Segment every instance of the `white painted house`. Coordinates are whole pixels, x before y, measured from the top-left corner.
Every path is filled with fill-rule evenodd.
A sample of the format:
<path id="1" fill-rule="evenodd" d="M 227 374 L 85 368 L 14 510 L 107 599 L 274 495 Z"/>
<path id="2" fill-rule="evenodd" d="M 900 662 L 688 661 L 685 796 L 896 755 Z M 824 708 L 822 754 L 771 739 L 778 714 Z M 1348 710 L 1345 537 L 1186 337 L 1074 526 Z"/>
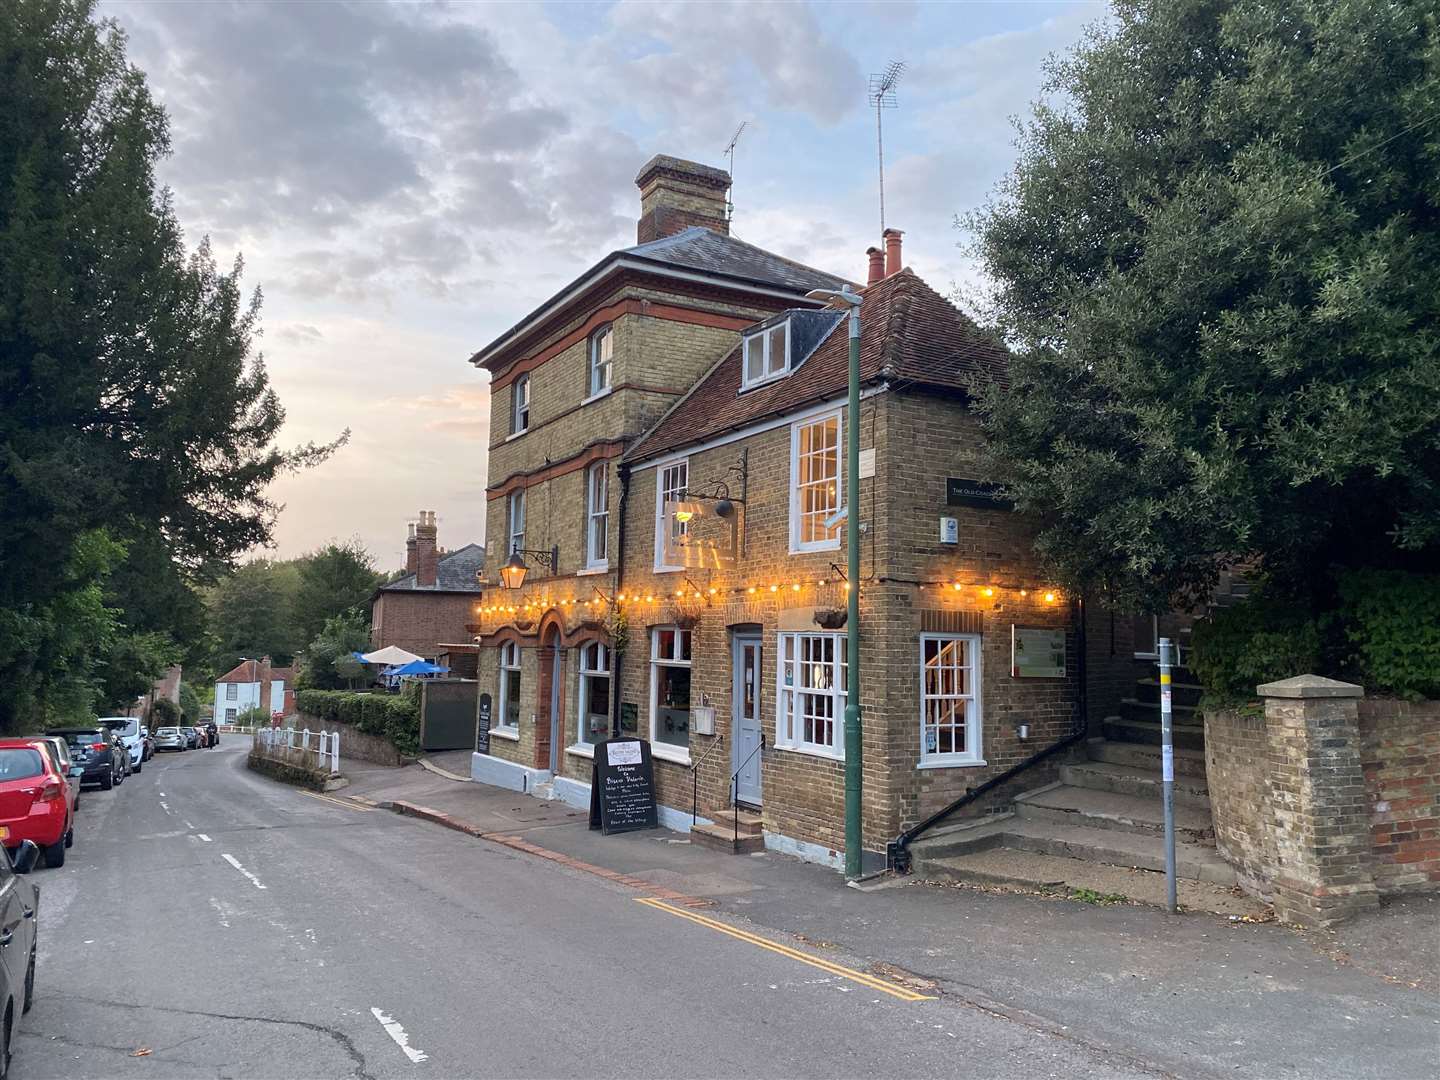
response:
<path id="1" fill-rule="evenodd" d="M 233 724 L 242 713 L 257 706 L 263 707 L 272 715 L 277 713 L 286 714 L 292 711 L 293 691 L 293 668 L 272 668 L 269 656 L 256 660 L 244 660 L 215 683 L 214 717 L 217 724 Z"/>

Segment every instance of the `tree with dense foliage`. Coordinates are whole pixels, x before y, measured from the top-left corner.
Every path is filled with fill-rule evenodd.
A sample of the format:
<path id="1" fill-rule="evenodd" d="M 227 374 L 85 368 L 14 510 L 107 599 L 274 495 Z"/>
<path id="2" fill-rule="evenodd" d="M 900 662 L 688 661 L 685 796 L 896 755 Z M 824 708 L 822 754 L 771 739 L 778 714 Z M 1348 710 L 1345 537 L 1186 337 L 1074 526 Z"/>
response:
<path id="1" fill-rule="evenodd" d="M 157 185 L 153 166 L 170 145 L 165 114 L 151 97 L 143 75 L 126 61 L 124 37 L 112 23 L 94 20 L 95 0 L 12 0 L 0 6 L 0 521 L 0 729 L 35 724 L 88 704 L 99 690 L 95 669 L 122 615 L 103 604 L 103 582 L 126 555 L 123 544 L 97 564 L 98 532 L 144 510 L 143 530 L 184 574 L 199 573 L 269 540 L 277 511 L 264 490 L 280 471 L 320 461 L 329 448 L 282 451 L 274 443 L 284 415 L 253 345 L 260 297 L 243 298 L 238 258 L 230 272 L 218 269 L 207 242 L 188 256 L 167 193 Z M 84 608 L 90 636 L 53 622 L 69 606 Z"/>
<path id="2" fill-rule="evenodd" d="M 994 288 L 993 323 L 1015 353 L 1005 382 L 976 387 L 999 476 L 1042 525 L 1039 547 L 1064 584 L 1149 608 L 1206 595 L 1226 562 L 1251 557 L 1264 567 L 1271 598 L 1297 599 L 1306 610 L 1339 607 L 1339 568 L 1434 569 L 1440 540 L 1440 16 L 1428 0 L 1115 0 L 1111 16 L 1048 68 L 1048 99 L 1020 129 L 1018 164 L 993 201 L 970 221 Z"/>
<path id="3" fill-rule="evenodd" d="M 298 561 L 299 578 L 293 601 L 292 616 L 296 641 L 309 642 L 319 635 L 332 617 L 346 612 L 363 610 L 368 617 L 370 598 L 381 578 L 370 555 L 357 539 L 344 544 L 331 542 Z"/>
<path id="4" fill-rule="evenodd" d="M 201 694 L 194 684 L 182 679 L 179 688 L 179 703 L 182 714 L 186 723 L 192 725 L 197 724 L 208 701 Z"/>
<path id="5" fill-rule="evenodd" d="M 207 592 L 206 600 L 214 650 L 211 667 L 218 674 L 224 674 L 244 657 L 255 659 L 268 655 L 276 665 L 288 665 L 302 643 L 295 634 L 293 608 L 300 575 L 295 561 L 255 559 L 241 565 Z"/>
<path id="6" fill-rule="evenodd" d="M 305 648 L 300 671 L 297 678 L 297 687 L 303 689 L 337 689 L 350 685 L 363 676 L 366 669 L 352 655 L 355 651 L 365 652 L 369 647 L 369 622 L 355 609 L 327 619 L 323 629 Z"/>

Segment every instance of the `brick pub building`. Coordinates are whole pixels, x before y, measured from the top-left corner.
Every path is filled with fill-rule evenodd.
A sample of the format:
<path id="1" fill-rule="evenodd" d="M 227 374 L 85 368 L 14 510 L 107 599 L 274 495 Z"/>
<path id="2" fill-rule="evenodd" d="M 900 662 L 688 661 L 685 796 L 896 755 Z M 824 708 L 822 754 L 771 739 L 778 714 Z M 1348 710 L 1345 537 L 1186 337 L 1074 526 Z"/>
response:
<path id="1" fill-rule="evenodd" d="M 725 172 L 660 156 L 640 172 L 639 245 L 610 254 L 472 359 L 491 374 L 496 437 L 490 449 L 487 544 L 500 564 L 515 551 L 529 564 L 522 587 L 504 589 L 492 567 L 475 624 L 480 691 L 493 699 L 490 754 L 474 756 L 475 778 L 587 804 L 593 743 L 617 732 L 651 740 L 663 824 L 688 830 L 697 788 L 700 820 L 717 819 L 738 797 L 766 846 L 839 867 L 843 857 L 845 590 L 860 588 L 863 675 L 864 847 L 874 863 L 898 834 L 987 780 L 1085 727 L 1086 661 L 1107 694 L 1120 692 L 1131 654 L 1084 643 L 1077 604 L 1046 583 L 1031 549 L 1032 530 L 981 482 L 981 432 L 964 393 L 970 376 L 1004 366 L 1004 353 L 903 263 L 900 232 L 887 231 L 884 251 L 872 249 L 862 295 L 861 580 L 843 580 L 847 345 L 843 313 L 805 294 L 846 284 L 839 276 L 799 265 L 728 235 Z M 1053 766 L 1025 774 L 1031 786 L 1053 778 Z"/>

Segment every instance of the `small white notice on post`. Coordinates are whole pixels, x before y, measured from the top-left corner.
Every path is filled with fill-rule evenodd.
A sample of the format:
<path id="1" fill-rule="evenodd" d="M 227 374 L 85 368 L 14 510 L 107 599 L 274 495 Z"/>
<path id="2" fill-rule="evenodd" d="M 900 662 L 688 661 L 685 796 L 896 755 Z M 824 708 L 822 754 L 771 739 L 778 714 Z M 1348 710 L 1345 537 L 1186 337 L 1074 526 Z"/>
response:
<path id="1" fill-rule="evenodd" d="M 606 745 L 607 757 L 609 765 L 632 765 L 641 763 L 641 747 L 639 741 L 627 741 L 617 742 L 611 741 Z"/>

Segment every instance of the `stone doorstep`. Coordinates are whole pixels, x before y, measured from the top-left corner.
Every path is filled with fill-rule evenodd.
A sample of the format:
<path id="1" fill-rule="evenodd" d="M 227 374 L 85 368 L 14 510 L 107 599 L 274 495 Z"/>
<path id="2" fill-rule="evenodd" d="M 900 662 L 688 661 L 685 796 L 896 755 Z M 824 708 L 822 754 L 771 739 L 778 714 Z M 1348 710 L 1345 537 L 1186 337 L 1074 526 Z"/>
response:
<path id="1" fill-rule="evenodd" d="M 737 840 L 735 834 L 733 820 L 729 822 L 715 821 L 715 823 L 696 825 L 691 828 L 689 835 L 691 843 L 732 854 L 739 854 L 763 851 L 765 845 L 764 836 L 760 832 L 748 833 L 742 830 Z"/>
<path id="2" fill-rule="evenodd" d="M 926 862 L 923 874 L 928 879 L 1008 888 L 1034 892 L 1087 889 L 1102 896 L 1120 895 L 1137 902 L 1164 907 L 1167 898 L 1164 874 L 1147 870 L 1085 861 L 1080 859 L 1001 848 Z M 1255 919 L 1266 918 L 1270 912 L 1267 905 L 1222 884 L 1177 878 L 1177 899 L 1182 908 Z"/>
<path id="3" fill-rule="evenodd" d="M 1128 765 L 1103 762 L 1073 762 L 1062 766 L 1059 771 L 1062 781 L 1072 786 L 1107 791 L 1134 796 L 1159 803 L 1163 797 L 1163 782 L 1160 768 L 1146 769 Z M 1176 805 L 1183 804 L 1209 810 L 1210 803 L 1205 779 L 1189 775 L 1176 775 L 1173 788 Z"/>
<path id="4" fill-rule="evenodd" d="M 1163 808 L 1159 799 L 1073 786 L 1061 782 L 1021 794 L 1014 799 L 1015 812 L 1019 818 L 1136 833 L 1163 833 Z M 1198 807 L 1177 802 L 1174 808 L 1177 838 L 1192 841 L 1203 841 L 1213 838 L 1213 824 L 1209 807 Z"/>
<path id="5" fill-rule="evenodd" d="M 1151 871 L 1163 872 L 1165 865 L 1163 836 L 1089 827 L 1079 823 L 1064 824 L 1015 818 L 991 823 L 982 828 L 952 833 L 942 837 L 917 840 L 910 848 L 917 876 L 926 876 L 928 866 L 942 860 L 1000 848 Z M 1231 887 L 1238 881 L 1233 869 L 1212 846 L 1177 839 L 1176 850 L 1177 877 Z"/>

